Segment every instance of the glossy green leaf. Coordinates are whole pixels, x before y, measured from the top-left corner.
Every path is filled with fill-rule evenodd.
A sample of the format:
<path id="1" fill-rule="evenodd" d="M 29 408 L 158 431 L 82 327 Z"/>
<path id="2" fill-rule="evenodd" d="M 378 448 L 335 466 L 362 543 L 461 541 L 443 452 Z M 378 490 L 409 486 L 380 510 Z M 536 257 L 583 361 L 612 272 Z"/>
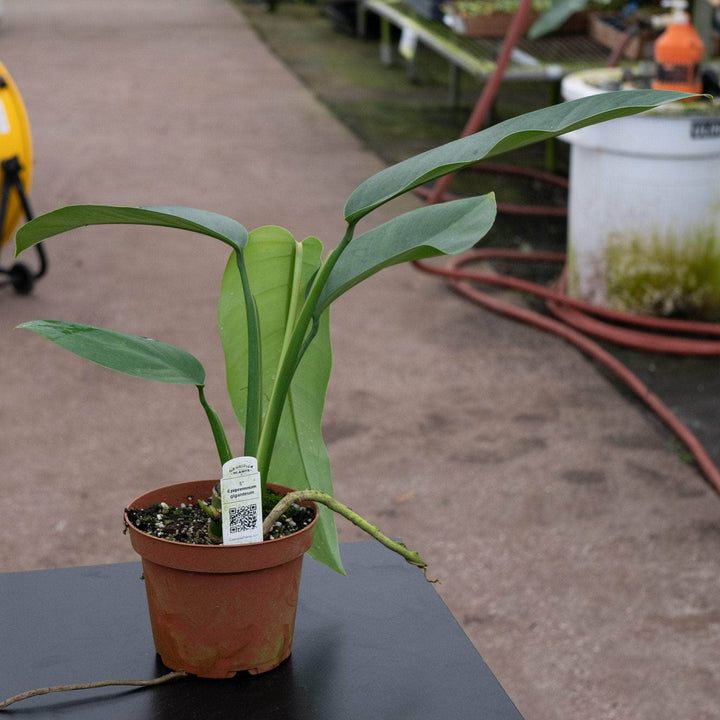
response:
<path id="1" fill-rule="evenodd" d="M 592 0 L 554 0 L 551 6 L 533 23 L 528 32 L 529 39 L 536 39 L 553 31 L 559 27 L 573 14 L 579 12 L 584 11 Z"/>
<path id="2" fill-rule="evenodd" d="M 102 366 L 131 376 L 168 383 L 202 386 L 205 381 L 205 372 L 201 364 L 194 356 L 179 348 L 156 340 L 81 324 L 52 320 L 40 320 L 23 323 L 17 327 L 31 330 L 75 354 Z"/>
<path id="3" fill-rule="evenodd" d="M 45 214 L 23 225 L 16 233 L 16 255 L 37 243 L 64 232 L 84 226 L 107 224 L 128 224 L 166 227 L 191 231 L 215 238 L 229 245 L 236 250 L 241 251 L 247 241 L 247 230 L 238 222 L 225 216 L 207 211 L 181 207 L 159 206 L 143 208 L 95 205 L 78 205 L 65 207 Z"/>
<path id="4" fill-rule="evenodd" d="M 379 206 L 417 187 L 450 173 L 461 170 L 483 160 L 605 120 L 635 114 L 675 100 L 697 96 L 669 91 L 651 90 L 638 90 L 603 93 L 545 108 L 498 123 L 475 134 L 438 147 L 387 168 L 363 182 L 350 196 L 345 206 L 345 217 L 348 223 L 355 222 Z"/>
<path id="5" fill-rule="evenodd" d="M 251 231 L 244 255 L 249 283 L 256 301 L 260 326 L 263 403 L 267 404 L 284 347 L 289 316 L 294 321 L 302 304 L 307 284 L 320 265 L 322 246 L 317 238 L 307 238 L 300 246 L 288 231 L 278 227 L 270 226 Z M 322 436 L 321 423 L 332 359 L 330 345 L 328 312 L 321 317 L 317 335 L 310 344 L 295 374 L 281 418 L 267 480 L 298 489 L 312 488 L 332 494 L 329 458 Z M 243 290 L 237 266 L 231 258 L 224 273 L 218 312 L 218 322 L 225 355 L 228 391 L 240 425 L 244 423 L 247 394 L 244 380 L 247 376 L 247 332 Z M 322 506 L 310 555 L 342 573 L 333 512 Z"/>
<path id="6" fill-rule="evenodd" d="M 393 219 L 353 239 L 338 260 L 329 277 L 318 307 L 320 312 L 339 296 L 368 277 L 386 267 L 404 262 L 418 260 L 448 254 L 456 254 L 468 250 L 490 230 L 496 217 L 496 206 L 493 193 L 479 197 L 474 197 L 420 208 Z"/>

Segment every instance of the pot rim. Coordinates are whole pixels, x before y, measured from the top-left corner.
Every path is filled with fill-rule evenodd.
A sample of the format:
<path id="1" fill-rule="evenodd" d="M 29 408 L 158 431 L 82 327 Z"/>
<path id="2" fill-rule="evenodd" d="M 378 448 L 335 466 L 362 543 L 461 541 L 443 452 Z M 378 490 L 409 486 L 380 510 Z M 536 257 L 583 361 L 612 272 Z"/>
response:
<path id="1" fill-rule="evenodd" d="M 171 498 L 170 504 L 179 504 L 177 498 L 202 497 L 209 493 L 218 480 L 212 479 L 171 484 L 147 492 L 134 499 L 124 511 L 124 517 L 132 545 L 136 552 L 146 561 L 181 570 L 211 573 L 248 572 L 284 564 L 302 556 L 312 545 L 318 513 L 317 503 L 307 501 L 300 504 L 314 508 L 315 516 L 309 525 L 290 535 L 266 541 L 234 545 L 209 545 L 189 543 L 181 543 L 163 538 L 159 538 L 140 530 L 131 523 L 127 515 L 127 509 L 141 508 L 159 501 L 161 497 Z M 281 495 L 293 492 L 292 488 L 268 482 L 268 487 Z"/>

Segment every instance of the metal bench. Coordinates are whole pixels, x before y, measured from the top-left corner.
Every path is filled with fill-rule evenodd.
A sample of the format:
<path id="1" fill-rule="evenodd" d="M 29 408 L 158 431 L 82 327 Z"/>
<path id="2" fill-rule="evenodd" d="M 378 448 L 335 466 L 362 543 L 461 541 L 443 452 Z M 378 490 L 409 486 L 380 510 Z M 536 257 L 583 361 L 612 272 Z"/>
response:
<path id="1" fill-rule="evenodd" d="M 415 73 L 415 49 L 418 42 L 449 61 L 450 69 L 449 82 L 451 103 L 456 106 L 459 101 L 461 70 L 483 83 L 495 73 L 504 38 L 470 38 L 459 35 L 440 21 L 431 20 L 421 16 L 400 0 L 359 0 L 358 33 L 363 36 L 367 12 L 379 15 L 381 24 L 380 56 L 383 63 L 389 65 L 395 62 L 396 54 L 390 27 L 394 26 L 401 29 L 400 52 L 407 62 L 409 73 Z M 559 84 L 565 74 L 588 67 L 600 67 L 607 64 L 609 52 L 606 48 L 584 35 L 553 35 L 535 40 L 519 37 L 510 54 L 510 61 L 503 73 L 503 81 L 542 81 L 551 83 L 553 101 L 558 98 Z"/>

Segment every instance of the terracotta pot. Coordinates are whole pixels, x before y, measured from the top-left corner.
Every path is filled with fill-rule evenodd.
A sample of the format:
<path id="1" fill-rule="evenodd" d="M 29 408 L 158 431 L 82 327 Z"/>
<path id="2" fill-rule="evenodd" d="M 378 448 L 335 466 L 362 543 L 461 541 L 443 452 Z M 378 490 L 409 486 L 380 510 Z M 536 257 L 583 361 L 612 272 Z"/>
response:
<path id="1" fill-rule="evenodd" d="M 315 521 L 296 533 L 279 539 L 242 545 L 200 545 L 178 543 L 154 537 L 133 527 L 126 517 L 133 549 L 141 555 L 151 623 L 156 650 L 167 667 L 210 678 L 232 678 L 239 670 L 260 673 L 274 668 L 290 655 L 303 556 L 312 543 Z M 147 493 L 134 500 L 129 508 L 140 509 L 162 501 L 174 506 L 209 498 L 216 479 L 171 485 Z M 282 486 L 268 485 L 276 492 L 283 494 L 291 490 Z"/>
<path id="2" fill-rule="evenodd" d="M 456 11 L 455 16 L 455 22 L 452 26 L 456 33 L 467 37 L 478 38 L 482 37 L 493 38 L 503 38 L 507 31 L 514 17 L 514 13 L 508 12 L 495 12 L 488 14 L 475 16 Z M 531 10 L 528 15 L 523 34 L 540 16 L 539 12 Z"/>

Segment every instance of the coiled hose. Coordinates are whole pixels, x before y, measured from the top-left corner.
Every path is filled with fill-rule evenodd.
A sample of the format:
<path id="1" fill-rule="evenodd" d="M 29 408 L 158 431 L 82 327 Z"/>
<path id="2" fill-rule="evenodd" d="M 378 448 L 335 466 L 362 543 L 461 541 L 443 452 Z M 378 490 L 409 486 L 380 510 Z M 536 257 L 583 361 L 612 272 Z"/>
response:
<path id="1" fill-rule="evenodd" d="M 467 268 L 471 264 L 489 260 L 508 260 L 516 262 L 538 262 L 564 264 L 566 259 L 563 253 L 528 253 L 514 250 L 494 249 L 476 249 L 455 257 L 444 268 L 421 260 L 414 263 L 418 270 L 445 278 L 451 287 L 468 299 L 489 309 L 559 336 L 599 363 L 621 381 L 641 400 L 646 404 L 689 450 L 701 471 L 716 491 L 720 493 L 720 472 L 699 440 L 661 400 L 628 368 L 588 336 L 594 336 L 606 341 L 645 351 L 687 355 L 720 356 L 720 340 L 673 336 L 669 333 L 682 333 L 690 335 L 720 336 L 720 324 L 648 317 L 607 309 L 567 296 L 565 292 L 565 270 L 553 288 L 518 278 Z M 477 285 L 488 285 L 511 289 L 543 298 L 552 317 L 501 300 L 479 289 Z"/>

